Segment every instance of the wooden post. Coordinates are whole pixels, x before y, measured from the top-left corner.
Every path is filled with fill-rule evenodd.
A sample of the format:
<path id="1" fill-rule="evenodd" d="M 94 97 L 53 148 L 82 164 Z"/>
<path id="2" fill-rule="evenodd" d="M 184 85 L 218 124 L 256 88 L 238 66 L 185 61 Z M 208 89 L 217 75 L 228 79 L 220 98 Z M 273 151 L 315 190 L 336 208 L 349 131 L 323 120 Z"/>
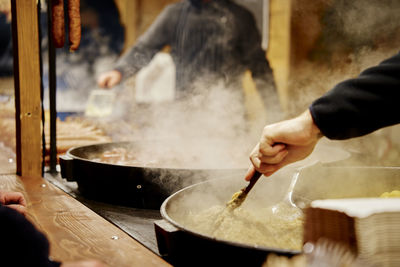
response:
<path id="1" fill-rule="evenodd" d="M 23 176 L 42 176 L 41 115 L 41 96 L 40 65 L 39 54 L 40 50 L 39 45 L 39 30 L 37 8 L 37 0 L 12 0 L 12 22 L 13 40 L 14 62 L 15 99 L 16 113 L 16 145 L 17 167 L 17 174 Z"/>
<path id="2" fill-rule="evenodd" d="M 271 64 L 271 66 L 274 71 L 274 76 L 278 90 L 280 101 L 284 111 L 287 112 L 289 104 L 288 83 L 290 67 L 291 36 L 291 10 L 292 0 L 270 0 L 270 27 L 269 46 L 267 56 Z"/>
<path id="3" fill-rule="evenodd" d="M 130 48 L 135 43 L 138 36 L 138 30 L 140 18 L 140 10 L 141 0 L 115 0 L 115 2 L 119 11 L 120 17 L 120 21 L 124 28 L 125 34 L 125 38 L 123 52 Z"/>

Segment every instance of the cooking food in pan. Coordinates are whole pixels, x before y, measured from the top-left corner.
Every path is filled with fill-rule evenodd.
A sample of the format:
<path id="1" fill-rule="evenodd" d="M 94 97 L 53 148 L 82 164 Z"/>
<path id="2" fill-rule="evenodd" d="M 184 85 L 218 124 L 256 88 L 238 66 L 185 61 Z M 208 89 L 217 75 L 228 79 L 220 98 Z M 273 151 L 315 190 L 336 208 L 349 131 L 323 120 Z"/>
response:
<path id="1" fill-rule="evenodd" d="M 94 158 L 91 158 L 92 161 L 112 164 L 132 166 L 155 167 L 159 166 L 161 164 L 167 164 L 171 166 L 175 166 L 179 164 L 179 162 L 176 158 L 172 157 L 161 158 L 157 160 L 153 159 L 151 154 L 147 155 L 143 155 L 142 157 L 138 158 L 138 154 L 124 147 L 116 147 L 109 150 L 96 154 Z"/>
<path id="2" fill-rule="evenodd" d="M 270 206 L 263 209 L 253 210 L 238 208 L 230 212 L 226 212 L 225 205 L 216 205 L 198 213 L 191 213 L 185 218 L 184 223 L 187 227 L 205 235 L 213 236 L 220 239 L 247 244 L 283 249 L 301 250 L 302 244 L 302 234 L 303 218 L 291 215 L 290 210 L 283 216 L 275 216 Z"/>
<path id="3" fill-rule="evenodd" d="M 166 199 L 160 209 L 164 220 L 178 230 L 172 232 L 169 224 L 163 229 L 160 225 L 156 229 L 158 245 L 163 253 L 167 253 L 168 257 L 178 262 L 183 266 L 189 266 L 193 259 L 199 259 L 204 266 L 212 265 L 216 261 L 222 266 L 261 266 L 267 254 L 272 252 L 277 254 L 289 256 L 301 253 L 303 217 L 294 212 L 290 205 L 277 205 L 277 203 L 284 203 L 286 194 L 294 174 L 299 173 L 297 181 L 292 191 L 292 200 L 299 208 L 307 207 L 308 203 L 316 199 L 364 197 L 376 197 L 385 192 L 400 188 L 400 169 L 389 167 L 356 167 L 330 164 L 317 164 L 292 172 L 289 167 L 282 169 L 269 178 L 259 180 L 242 205 L 236 209 L 231 217 L 223 218 L 221 225 L 215 228 L 215 218 L 221 216 L 220 210 L 225 208 L 226 202 L 236 190 L 244 185 L 243 177 L 237 175 L 222 179 L 214 179 L 187 187 L 175 193 Z M 274 205 L 283 210 L 286 206 L 290 211 L 282 210 L 272 216 L 271 212 Z"/>
<path id="4" fill-rule="evenodd" d="M 60 157 L 61 176 L 69 181 L 77 181 L 80 194 L 87 198 L 105 202 L 139 208 L 159 209 L 162 202 L 171 194 L 187 186 L 203 181 L 216 178 L 229 177 L 233 175 L 244 175 L 249 162 L 245 153 L 234 152 L 234 149 L 227 150 L 230 146 L 224 142 L 207 140 L 202 142 L 198 139 L 191 142 L 187 141 L 185 145 L 190 143 L 191 153 L 184 149 L 190 145 L 183 146 L 175 140 L 146 140 L 126 142 L 107 143 L 76 147 L 68 150 L 66 154 Z M 221 162 L 225 153 L 231 154 L 233 160 L 236 154 L 243 158 L 244 164 L 237 165 L 235 160 Z"/>
<path id="5" fill-rule="evenodd" d="M 400 190 L 394 190 L 390 192 L 385 192 L 380 195 L 380 197 L 385 198 L 393 198 L 400 197 Z"/>
<path id="6" fill-rule="evenodd" d="M 296 213 L 286 205 L 281 205 L 279 213 L 275 213 L 272 208 L 277 206 L 276 204 L 283 201 L 282 195 L 286 188 L 275 179 L 262 179 L 258 186 L 254 187 L 243 204 L 235 209 L 226 209 L 226 202 L 243 182 L 240 176 L 233 178 L 215 179 L 186 188 L 176 193 L 165 202 L 161 210 L 163 217 L 168 219 L 178 226 L 206 237 L 248 246 L 273 249 L 283 251 L 301 251 L 303 228 L 303 218 L 302 213 Z M 281 173 L 281 181 L 287 173 Z"/>
<path id="7" fill-rule="evenodd" d="M 164 147 L 157 150 L 153 147 L 137 146 L 133 147 L 125 146 L 117 146 L 91 155 L 90 160 L 97 162 L 120 165 L 131 166 L 156 167 L 175 168 L 201 168 L 205 167 L 210 168 L 230 168 L 247 167 L 247 154 L 235 153 L 230 154 L 230 161 L 225 161 L 222 166 L 220 159 L 222 159 L 225 152 L 230 152 L 223 149 L 221 149 L 210 147 L 207 148 L 199 146 L 188 150 L 185 146 L 177 147 L 172 146 L 169 148 Z"/>
<path id="8" fill-rule="evenodd" d="M 240 191 L 234 194 L 231 201 L 224 205 L 217 205 L 201 211 L 194 216 L 188 216 L 189 222 L 186 223 L 203 234 L 227 240 L 261 246 L 280 248 L 287 248 L 293 250 L 301 250 L 302 235 L 303 213 L 291 200 L 290 196 L 298 179 L 298 175 L 294 175 L 288 190 L 286 198 L 275 205 L 254 210 L 242 209 L 241 206 L 248 193 L 261 176 L 261 173 L 255 172 L 248 185 Z"/>

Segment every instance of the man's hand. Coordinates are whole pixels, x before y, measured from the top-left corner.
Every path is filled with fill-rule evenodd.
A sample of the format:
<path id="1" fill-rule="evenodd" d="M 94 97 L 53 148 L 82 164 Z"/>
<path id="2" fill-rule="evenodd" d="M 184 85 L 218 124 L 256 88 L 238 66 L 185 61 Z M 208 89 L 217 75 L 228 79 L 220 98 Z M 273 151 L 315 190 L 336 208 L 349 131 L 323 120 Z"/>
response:
<path id="1" fill-rule="evenodd" d="M 318 128 L 314 123 L 309 111 L 308 110 L 299 116 L 293 119 L 280 122 L 266 126 L 263 131 L 260 141 L 255 147 L 250 155 L 250 159 L 253 165 L 249 170 L 245 177 L 246 181 L 250 179 L 254 169 L 262 173 L 266 176 L 269 176 L 284 166 L 303 159 L 310 155 L 318 141 L 322 136 Z"/>
<path id="2" fill-rule="evenodd" d="M 98 77 L 97 82 L 99 87 L 104 88 L 111 88 L 120 83 L 120 82 L 122 78 L 122 74 L 118 71 L 116 70 L 113 70 L 103 73 Z"/>
<path id="3" fill-rule="evenodd" d="M 25 216 L 26 212 L 26 201 L 22 193 L 18 192 L 14 192 L 0 191 L 0 203 L 19 212 L 20 213 Z"/>

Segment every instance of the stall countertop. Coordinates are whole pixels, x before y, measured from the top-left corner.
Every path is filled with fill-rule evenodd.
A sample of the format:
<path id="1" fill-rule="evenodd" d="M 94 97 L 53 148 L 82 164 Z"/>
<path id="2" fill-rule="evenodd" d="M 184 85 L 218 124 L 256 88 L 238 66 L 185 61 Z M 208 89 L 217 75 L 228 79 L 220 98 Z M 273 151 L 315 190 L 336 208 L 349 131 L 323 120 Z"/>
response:
<path id="1" fill-rule="evenodd" d="M 55 260 L 64 262 L 67 261 L 74 261 L 86 259 L 98 259 L 110 266 L 170 266 L 166 261 L 144 246 L 123 231 L 100 216 L 77 200 L 42 177 L 20 177 L 14 174 L 0 174 L 0 190 L 21 191 L 27 200 L 28 219 L 41 231 L 46 235 L 50 243 L 50 256 Z"/>

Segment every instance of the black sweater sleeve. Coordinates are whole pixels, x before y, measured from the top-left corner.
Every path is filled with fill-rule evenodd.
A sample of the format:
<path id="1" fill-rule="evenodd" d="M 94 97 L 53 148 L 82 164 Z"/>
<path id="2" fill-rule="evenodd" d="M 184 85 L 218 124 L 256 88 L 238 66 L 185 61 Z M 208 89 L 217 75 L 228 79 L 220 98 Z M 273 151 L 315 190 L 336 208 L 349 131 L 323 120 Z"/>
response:
<path id="1" fill-rule="evenodd" d="M 5 206 L 0 206 L 0 238 L 1 236 L 0 249 L 1 253 L 0 266 L 18 266 L 51 267 L 56 267 L 60 266 L 60 263 L 49 259 L 49 243 L 45 236 L 34 227 L 25 217 L 14 210 Z"/>
<path id="2" fill-rule="evenodd" d="M 313 102 L 309 109 L 316 125 L 327 138 L 334 139 L 347 139 L 368 134 L 378 129 L 388 126 L 396 124 L 400 122 L 400 114 L 398 104 L 400 96 L 400 53 L 375 66 L 364 71 L 356 78 L 347 80 L 338 84 L 324 95 Z"/>
<path id="3" fill-rule="evenodd" d="M 142 68 L 148 64 L 156 53 L 160 51 L 165 45 L 170 45 L 170 39 L 176 27 L 176 21 L 180 12 L 180 5 L 176 4 L 170 4 L 164 9 L 144 34 L 139 38 L 137 43 L 133 46 L 119 59 L 114 68 L 115 69 L 121 72 L 124 79 L 137 73 Z"/>

